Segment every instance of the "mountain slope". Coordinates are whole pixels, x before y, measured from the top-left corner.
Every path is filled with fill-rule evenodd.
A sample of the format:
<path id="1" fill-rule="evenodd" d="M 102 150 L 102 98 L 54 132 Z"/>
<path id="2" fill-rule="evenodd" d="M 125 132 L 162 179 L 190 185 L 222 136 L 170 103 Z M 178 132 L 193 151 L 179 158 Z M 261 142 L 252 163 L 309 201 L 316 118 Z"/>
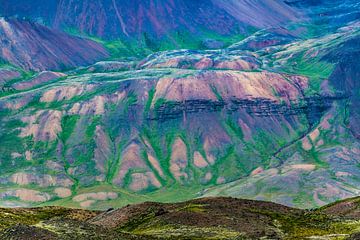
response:
<path id="1" fill-rule="evenodd" d="M 1 17 L 0 22 L 0 48 L 1 46 L 0 58 L 9 63 L 19 67 L 27 71 L 58 70 L 62 70 L 91 64 L 108 56 L 107 51 L 99 44 L 92 41 L 76 37 L 73 37 L 61 32 L 49 29 L 38 24 L 12 19 L 7 20 Z"/>
<path id="2" fill-rule="evenodd" d="M 186 34 L 191 33 L 192 37 L 210 38 L 216 35 L 223 35 L 227 36 L 242 33 L 247 33 L 249 27 L 275 27 L 282 23 L 290 22 L 297 19 L 298 13 L 280 1 L 269 0 L 265 2 L 253 1 L 230 1 L 214 0 L 210 1 L 170 0 L 140 0 L 131 1 L 121 0 L 102 1 L 98 0 L 94 1 L 85 0 L 79 1 L 68 0 L 52 1 L 37 0 L 37 4 L 33 4 L 26 1 L 18 1 L 14 3 L 8 0 L 1 0 L 0 3 L 3 7 L 0 13 L 6 16 L 26 17 L 46 23 L 52 27 L 63 29 L 72 29 L 88 34 L 108 39 L 116 39 L 116 38 L 141 40 L 147 38 L 155 41 L 167 35 L 172 42 L 189 41 Z"/>
<path id="3" fill-rule="evenodd" d="M 360 36 L 355 36 L 357 37 L 351 38 L 342 44 L 339 48 L 335 49 L 328 54 L 328 55 L 324 57 L 333 62 L 337 62 L 337 66 L 333 73 L 330 77 L 329 80 L 333 86 L 335 86 L 338 91 L 342 92 L 350 97 L 349 115 L 349 125 L 353 133 L 359 140 L 360 138 L 360 92 L 359 94 L 360 84 L 359 80 L 360 74 L 359 70 L 360 68 L 360 64 L 356 59 L 360 54 Z"/>
<path id="4" fill-rule="evenodd" d="M 46 204 L 50 201 L 54 204 L 101 209 L 149 199 L 164 201 L 184 200 L 200 196 L 227 195 L 270 200 L 289 205 L 304 207 L 324 205 L 328 202 L 355 195 L 358 191 L 358 156 L 359 146 L 344 123 L 346 116 L 345 103 L 350 97 L 325 85 L 321 88 L 322 82 L 331 75 L 334 65 L 321 59 L 328 51 L 329 44 L 336 46 L 357 32 L 355 28 L 353 33 L 340 31 L 333 36 L 281 45 L 251 53 L 234 48 L 206 51 L 183 50 L 160 52 L 152 55 L 139 62 L 102 62 L 84 69 L 68 72 L 67 76 L 43 85 L 31 79 L 22 82 L 31 88 L 23 89 L 15 88 L 20 83 L 14 83 L 14 92 L 5 92 L 0 101 L 0 106 L 3 110 L 1 136 L 4 143 L 0 146 L 3 166 L 0 180 L 4 187 L 1 197 L 3 205 L 17 205 L 22 206 Z M 316 59 L 314 72 L 301 70 L 301 65 L 291 63 L 305 52 L 312 52 L 314 46 L 319 58 L 302 58 L 301 63 Z"/>
<path id="5" fill-rule="evenodd" d="M 260 7 L 259 1 L 213 1 L 207 5 L 202 1 L 167 1 L 165 5 L 160 5 L 161 1 L 141 1 L 137 7 L 132 2 L 112 1 L 58 1 L 64 5 L 55 10 L 55 19 L 43 21 L 51 26 L 72 21 L 88 31 L 107 33 L 116 38 L 134 39 L 142 35 L 137 29 L 148 31 L 146 42 L 158 50 L 163 42 L 157 38 L 164 34 L 169 38 L 171 29 L 186 29 L 179 36 L 197 29 L 202 40 L 210 30 L 211 36 L 236 33 L 247 29 L 248 15 L 264 14 L 274 7 L 279 15 L 258 19 L 257 26 L 270 28 L 261 30 L 226 48 L 208 39 L 218 50 L 175 50 L 159 51 L 144 58 L 124 58 L 102 62 L 64 72 L 25 73 L 8 65 L 1 65 L 0 119 L 0 206 L 34 206 L 55 205 L 99 209 L 105 209 L 148 200 L 167 202 L 186 200 L 204 196 L 234 196 L 265 200 L 303 208 L 322 206 L 330 202 L 357 195 L 360 190 L 360 174 L 359 111 L 358 56 L 360 24 L 346 14 L 356 17 L 356 1 L 347 0 L 340 4 L 316 4 L 310 9 L 307 1 L 297 5 L 300 12 L 307 12 L 308 20 L 301 22 L 291 22 L 288 27 L 272 28 L 291 16 L 292 9 L 280 2 L 264 1 Z M 86 50 L 92 47 L 73 39 L 72 46 L 84 56 L 94 50 Z M 19 58 L 14 55 L 14 61 L 37 60 L 38 53 L 31 58 L 20 54 L 33 49 L 29 47 L 22 49 L 20 43 Z M 73 18 L 63 21 L 65 14 L 56 14 L 66 9 Z M 198 42 L 197 34 L 188 34 L 191 43 Z M 26 26 L 45 29 L 36 24 L 22 23 Z M 134 15 L 126 10 L 124 6 L 136 10 Z M 21 12 L 28 13 L 26 5 L 22 5 Z M 42 46 L 43 38 L 42 41 L 28 42 Z M 43 12 L 36 6 L 33 14 Z M 328 24 L 332 18 L 338 21 L 333 25 Z M 233 10 L 239 8 L 241 14 L 235 15 Z M 118 50 L 118 45 L 112 43 L 112 49 Z M 216 24 L 203 30 L 201 26 Z M 109 18 L 117 20 L 108 25 Z M 18 37 L 14 43 L 24 40 Z M 150 8 L 145 12 L 143 5 Z"/>
<path id="6" fill-rule="evenodd" d="M 248 1 L 226 0 L 212 0 L 212 2 L 220 8 L 224 9 L 228 13 L 240 22 L 261 29 L 265 28 L 278 27 L 287 23 L 288 22 L 296 22 L 299 18 L 304 17 L 297 10 L 292 8 L 286 4 L 282 1 L 265 0 L 260 2 L 256 1 Z"/>

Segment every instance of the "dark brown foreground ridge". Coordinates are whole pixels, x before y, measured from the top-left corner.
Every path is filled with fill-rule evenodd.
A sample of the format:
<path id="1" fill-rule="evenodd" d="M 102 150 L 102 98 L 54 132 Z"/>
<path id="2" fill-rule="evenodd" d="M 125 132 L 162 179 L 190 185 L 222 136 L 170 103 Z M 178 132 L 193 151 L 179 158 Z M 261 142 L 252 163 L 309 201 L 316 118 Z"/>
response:
<path id="1" fill-rule="evenodd" d="M 318 237 L 329 239 L 355 239 L 359 236 L 360 218 L 359 212 L 360 198 L 354 198 L 335 203 L 315 210 L 305 210 L 292 208 L 269 202 L 219 197 L 221 198 L 204 198 L 178 203 L 169 204 L 148 202 L 135 205 L 129 205 L 120 209 L 110 209 L 106 211 L 92 211 L 51 207 L 28 209 L 0 209 L 0 239 L 261 239 L 306 239 Z"/>

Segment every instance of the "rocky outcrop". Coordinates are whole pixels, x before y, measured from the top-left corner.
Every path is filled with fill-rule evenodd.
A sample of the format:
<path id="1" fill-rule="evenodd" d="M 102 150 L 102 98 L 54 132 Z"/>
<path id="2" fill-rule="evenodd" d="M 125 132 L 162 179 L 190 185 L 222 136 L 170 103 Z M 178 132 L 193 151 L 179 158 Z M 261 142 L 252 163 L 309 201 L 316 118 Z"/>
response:
<path id="1" fill-rule="evenodd" d="M 72 191 L 68 188 L 58 187 L 60 188 L 55 188 L 54 193 L 60 198 L 66 198 L 71 196 L 72 195 Z"/>
<path id="2" fill-rule="evenodd" d="M 114 184 L 125 187 L 127 183 L 130 189 L 137 192 L 146 190 L 150 188 L 150 187 L 157 188 L 161 187 L 161 184 L 155 175 L 151 170 L 144 160 L 141 155 L 141 150 L 140 145 L 133 141 L 123 152 L 120 167 L 113 181 Z M 130 181 L 128 183 L 126 180 L 127 177 L 130 177 Z"/>
<path id="3" fill-rule="evenodd" d="M 51 199 L 51 195 L 47 194 L 49 193 L 45 193 L 38 191 L 29 189 L 25 189 L 21 188 L 21 189 L 14 190 L 10 190 L 6 191 L 0 193 L 0 199 L 2 199 L 13 198 L 13 197 L 17 198 L 22 201 L 26 202 L 39 203 L 48 201 Z"/>
<path id="4" fill-rule="evenodd" d="M 28 125 L 21 129 L 21 136 L 23 137 L 32 136 L 35 140 L 40 141 L 51 141 L 57 139 L 58 135 L 62 130 L 61 121 L 63 115 L 62 112 L 54 110 L 50 110 L 46 111 L 40 111 L 35 115 L 28 117 L 23 117 L 22 121 Z"/>
<path id="5" fill-rule="evenodd" d="M 88 208 L 98 201 L 114 200 L 114 199 L 118 198 L 118 194 L 114 192 L 95 192 L 91 193 L 88 193 L 80 194 L 74 197 L 73 196 L 73 201 L 79 203 L 79 205 L 83 208 Z"/>
<path id="6" fill-rule="evenodd" d="M 108 160 L 112 158 L 112 145 L 111 141 L 104 131 L 103 127 L 97 126 L 96 125 L 95 134 L 95 138 L 96 148 L 94 151 L 94 161 L 96 164 L 96 170 L 97 168 L 100 173 L 100 177 L 99 175 L 98 178 L 100 181 L 104 181 L 105 177 L 107 162 Z"/>
<path id="7" fill-rule="evenodd" d="M 103 96 L 97 96 L 87 102 L 81 103 L 75 103 L 71 109 L 69 110 L 70 114 L 84 115 L 88 114 L 95 115 L 99 115 L 104 114 L 105 110 L 105 105 L 107 101 L 107 99 Z"/>
<path id="8" fill-rule="evenodd" d="M 189 177 L 189 173 L 188 175 L 187 170 L 189 164 L 189 160 L 187 154 L 187 148 L 183 140 L 179 137 L 177 138 L 176 138 L 172 146 L 172 153 L 170 163 L 170 170 L 176 180 L 181 181 L 179 182 L 187 181 Z"/>
<path id="9" fill-rule="evenodd" d="M 291 100 L 294 100 L 302 97 L 302 93 L 300 89 L 285 76 L 275 73 L 265 71 L 259 72 L 218 71 L 201 71 L 186 75 L 184 71 L 184 77 L 168 78 L 163 78 L 158 81 L 156 88 L 156 93 L 153 100 L 153 105 L 160 99 L 164 99 L 168 101 L 204 100 L 219 100 L 228 101 L 232 99 L 242 99 L 265 98 L 271 101 L 281 102 L 282 101 L 289 104 Z M 302 78 L 303 85 L 306 87 L 307 83 L 307 78 Z"/>
<path id="10" fill-rule="evenodd" d="M 250 114 L 257 116 L 286 115 L 294 115 L 307 112 L 307 108 L 326 107 L 330 104 L 320 98 L 315 97 L 307 99 L 302 96 L 302 92 L 307 86 L 307 79 L 302 77 L 288 76 L 267 72 L 245 72 L 223 71 L 203 71 L 205 72 L 195 73 L 183 78 L 166 78 L 160 79 L 156 87 L 156 91 L 152 103 L 152 110 L 149 115 L 149 119 L 161 119 L 163 120 L 177 118 L 186 113 L 209 112 L 218 112 L 224 109 L 228 112 L 237 111 L 240 109 L 244 109 Z"/>
<path id="11" fill-rule="evenodd" d="M 246 99 L 233 99 L 229 102 L 220 101 L 198 100 L 186 100 L 182 102 L 165 102 L 155 107 L 149 116 L 149 120 L 159 120 L 164 121 L 184 117 L 184 114 L 211 112 L 219 112 L 223 110 L 226 112 L 236 112 L 242 109 L 249 114 L 253 116 L 260 117 L 285 116 L 306 114 L 308 116 L 308 120 L 312 123 L 319 121 L 325 111 L 327 111 L 332 105 L 333 101 L 344 98 L 342 95 L 336 98 L 324 97 L 312 97 L 303 99 L 302 102 L 291 102 L 290 105 L 262 98 Z"/>
<path id="12" fill-rule="evenodd" d="M 13 183 L 18 185 L 23 186 L 34 184 L 39 186 L 42 187 L 59 186 L 64 187 L 69 187 L 73 185 L 73 184 L 72 180 L 60 175 L 61 176 L 41 175 L 36 175 L 32 173 L 19 172 L 12 175 L 9 180 Z"/>
<path id="13" fill-rule="evenodd" d="M 225 102 L 220 102 L 205 100 L 189 100 L 191 101 L 177 102 L 165 102 L 155 106 L 154 110 L 149 114 L 149 119 L 154 120 L 160 120 L 164 121 L 178 118 L 183 116 L 184 113 L 189 113 L 212 112 L 217 112 L 222 110 L 225 106 Z"/>

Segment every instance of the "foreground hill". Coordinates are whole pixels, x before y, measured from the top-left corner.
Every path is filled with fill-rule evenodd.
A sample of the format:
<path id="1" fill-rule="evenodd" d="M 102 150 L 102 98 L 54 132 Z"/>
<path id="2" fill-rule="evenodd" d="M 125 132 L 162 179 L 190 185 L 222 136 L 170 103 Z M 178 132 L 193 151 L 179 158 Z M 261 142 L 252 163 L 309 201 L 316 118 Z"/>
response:
<path id="1" fill-rule="evenodd" d="M 360 218 L 357 210 L 359 206 L 359 199 L 352 199 L 337 203 L 315 210 L 299 210 L 268 202 L 244 200 L 229 198 L 203 198 L 175 204 L 164 204 L 148 202 L 136 205 L 130 205 L 117 210 L 110 209 L 105 212 L 99 212 L 49 207 L 33 209 L 0 209 L 0 239 L 7 239 L 105 239 L 290 239 L 359 239 L 359 222 Z"/>

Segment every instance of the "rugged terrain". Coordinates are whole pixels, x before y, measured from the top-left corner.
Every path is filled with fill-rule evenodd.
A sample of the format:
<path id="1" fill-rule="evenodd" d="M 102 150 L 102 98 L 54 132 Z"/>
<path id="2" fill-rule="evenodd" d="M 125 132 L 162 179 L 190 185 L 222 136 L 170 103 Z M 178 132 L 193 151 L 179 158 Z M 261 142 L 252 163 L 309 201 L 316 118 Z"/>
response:
<path id="1" fill-rule="evenodd" d="M 136 205 L 131 205 L 116 210 L 110 209 L 105 212 L 99 212 L 51 207 L 31 209 L 0 209 L 0 239 L 6 239 L 112 239 L 259 239 L 358 239 L 360 230 L 359 217 L 359 198 L 351 199 L 329 205 L 319 209 L 309 210 L 299 210 L 268 202 L 234 199 L 236 198 L 206 198 L 171 204 L 165 204 L 148 202 Z"/>
<path id="2" fill-rule="evenodd" d="M 359 69 L 357 58 L 360 43 L 357 1 L 337 1 L 333 4 L 314 1 L 266 1 L 260 6 L 257 1 L 226 1 L 214 0 L 207 4 L 202 1 L 168 1 L 160 6 L 161 1 L 144 1 L 127 7 L 137 9 L 134 16 L 122 9 L 126 4 L 121 1 L 49 1 L 45 4 L 29 5 L 23 1 L 12 4 L 3 0 L 3 15 L 9 17 L 0 21 L 2 60 L 0 72 L 0 205 L 7 207 L 27 207 L 52 205 L 103 210 L 146 201 L 173 202 L 207 196 L 228 196 L 270 201 L 301 208 L 318 207 L 334 201 L 358 195 L 360 190 Z M 199 31 L 199 37 L 193 34 L 193 40 L 211 43 L 211 46 L 190 45 L 167 45 L 159 38 L 171 36 L 170 30 L 177 31 L 178 25 L 188 33 L 206 26 L 216 28 Z M 119 49 L 134 46 L 141 49 L 141 43 L 119 46 L 119 41 L 131 41 L 145 31 L 159 46 L 154 47 L 149 40 L 146 45 L 148 56 L 123 54 Z M 151 11 L 144 12 L 144 5 L 161 13 L 157 17 L 175 16 L 172 23 L 168 18 L 154 19 Z M 274 10 L 279 12 L 266 19 L 257 15 L 273 14 Z M 81 31 L 82 37 L 70 36 Z M 24 17 L 32 20 L 17 20 L 16 17 Z M 191 19 L 188 12 L 195 8 Z M 182 46 L 189 46 L 191 49 L 178 49 Z M 131 24 L 134 19 L 141 19 L 135 24 Z M 207 31 L 213 33 L 208 39 Z M 242 14 L 235 14 L 239 8 Z M 102 14 L 92 14 L 96 10 Z"/>

